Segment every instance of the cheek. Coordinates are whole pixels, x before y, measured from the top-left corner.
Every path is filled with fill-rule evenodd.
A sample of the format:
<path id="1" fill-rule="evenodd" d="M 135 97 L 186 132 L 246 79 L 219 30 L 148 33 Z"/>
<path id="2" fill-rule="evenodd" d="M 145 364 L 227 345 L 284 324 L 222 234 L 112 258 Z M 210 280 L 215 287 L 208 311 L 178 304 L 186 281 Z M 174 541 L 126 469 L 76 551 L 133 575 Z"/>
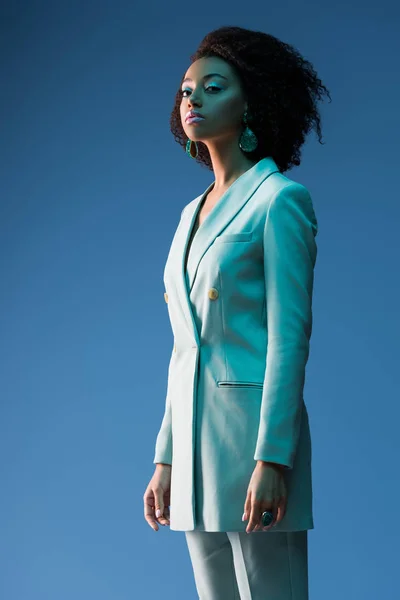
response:
<path id="1" fill-rule="evenodd" d="M 228 99 L 223 99 L 215 105 L 215 111 L 212 111 L 213 119 L 217 126 L 224 128 L 228 125 L 233 125 L 231 124 L 239 125 L 244 111 L 241 104 L 239 104 L 238 99 L 234 98 L 230 98 Z"/>

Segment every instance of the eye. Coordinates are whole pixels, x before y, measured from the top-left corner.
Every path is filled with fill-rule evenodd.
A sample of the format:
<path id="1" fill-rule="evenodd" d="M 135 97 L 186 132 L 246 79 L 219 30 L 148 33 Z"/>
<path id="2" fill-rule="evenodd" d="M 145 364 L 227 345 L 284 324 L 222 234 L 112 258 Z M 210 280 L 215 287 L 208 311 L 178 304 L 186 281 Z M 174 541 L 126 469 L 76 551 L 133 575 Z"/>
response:
<path id="1" fill-rule="evenodd" d="M 211 85 L 205 88 L 206 90 L 210 89 L 219 90 L 222 89 L 218 87 L 213 85 Z M 185 96 L 185 92 L 190 92 L 190 90 L 186 89 L 184 90 L 180 90 L 180 93 L 182 97 L 187 97 L 189 96 Z"/>

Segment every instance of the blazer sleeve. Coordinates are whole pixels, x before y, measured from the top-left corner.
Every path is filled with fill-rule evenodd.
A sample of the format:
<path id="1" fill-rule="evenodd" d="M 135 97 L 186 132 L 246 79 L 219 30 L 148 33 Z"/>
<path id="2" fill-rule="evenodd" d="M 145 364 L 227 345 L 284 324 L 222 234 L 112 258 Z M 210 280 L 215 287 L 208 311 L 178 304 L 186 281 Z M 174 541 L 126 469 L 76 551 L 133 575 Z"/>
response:
<path id="1" fill-rule="evenodd" d="M 315 240 L 318 226 L 309 192 L 304 186 L 296 182 L 291 182 L 276 193 L 269 205 L 263 233 L 263 253 L 267 319 L 268 343 L 259 428 L 254 459 L 277 463 L 292 470 L 299 437 L 303 404 L 303 391 L 305 379 L 305 369 L 309 354 L 309 344 L 312 328 L 312 296 L 317 248 Z"/>
<path id="2" fill-rule="evenodd" d="M 159 432 L 156 439 L 155 450 L 155 454 L 153 464 L 160 463 L 168 464 L 172 465 L 172 421 L 170 395 L 170 384 L 169 386 L 172 363 L 175 353 L 173 348 L 170 360 L 168 372 L 168 380 L 164 414 Z"/>

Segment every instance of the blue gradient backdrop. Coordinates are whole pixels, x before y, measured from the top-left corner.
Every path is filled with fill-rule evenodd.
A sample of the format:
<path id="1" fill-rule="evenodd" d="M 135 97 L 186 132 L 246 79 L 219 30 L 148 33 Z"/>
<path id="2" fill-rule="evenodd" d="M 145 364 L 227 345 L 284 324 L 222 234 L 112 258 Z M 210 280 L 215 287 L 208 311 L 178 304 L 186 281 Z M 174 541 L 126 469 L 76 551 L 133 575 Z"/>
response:
<path id="1" fill-rule="evenodd" d="M 286 174 L 310 188 L 319 224 L 314 304 L 314 326 L 305 390 L 312 431 L 315 529 L 309 533 L 310 600 L 389 600 L 398 598 L 399 478 L 399 261 L 400 200 L 398 190 L 399 137 L 398 14 L 395 3 L 297 3 L 253 3 L 249 11 L 228 2 L 182 3 L 74 2 L 3 2 L 1 6 L 0 236 L 0 599 L 5 600 L 191 600 L 197 597 L 184 534 L 163 528 L 155 533 L 143 519 L 143 494 L 153 473 L 154 444 L 164 410 L 168 363 L 173 341 L 164 297 L 163 268 L 182 208 L 211 183 L 213 174 L 190 160 L 169 132 L 169 116 L 180 77 L 189 65 L 189 58 L 206 32 L 225 24 L 267 31 L 296 46 L 314 65 L 334 99 L 321 105 L 324 146 L 311 134 L 304 148 L 302 165 Z"/>

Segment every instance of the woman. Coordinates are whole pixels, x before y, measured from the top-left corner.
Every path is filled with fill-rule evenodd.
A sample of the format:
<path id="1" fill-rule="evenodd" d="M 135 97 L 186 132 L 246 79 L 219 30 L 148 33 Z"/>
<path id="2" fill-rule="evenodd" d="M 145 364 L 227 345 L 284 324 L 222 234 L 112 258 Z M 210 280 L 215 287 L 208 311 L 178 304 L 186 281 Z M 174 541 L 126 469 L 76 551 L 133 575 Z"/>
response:
<path id="1" fill-rule="evenodd" d="M 308 132 L 315 125 L 321 142 L 320 118 L 315 100 L 328 92 L 309 63 L 294 48 L 265 33 L 234 27 L 221 27 L 205 36 L 182 80 L 171 117 L 171 131 L 190 156 L 213 171 L 215 179 L 203 193 L 184 207 L 164 269 L 165 297 L 175 341 L 169 365 L 165 412 L 156 443 L 155 471 L 143 497 L 146 522 L 157 531 L 160 524 L 185 533 L 199 599 L 304 600 L 308 598 L 307 530 L 313 529 L 310 431 L 303 391 L 312 325 L 312 296 L 316 250 L 317 221 L 308 189 L 282 174 L 300 162 L 300 149 Z"/>

